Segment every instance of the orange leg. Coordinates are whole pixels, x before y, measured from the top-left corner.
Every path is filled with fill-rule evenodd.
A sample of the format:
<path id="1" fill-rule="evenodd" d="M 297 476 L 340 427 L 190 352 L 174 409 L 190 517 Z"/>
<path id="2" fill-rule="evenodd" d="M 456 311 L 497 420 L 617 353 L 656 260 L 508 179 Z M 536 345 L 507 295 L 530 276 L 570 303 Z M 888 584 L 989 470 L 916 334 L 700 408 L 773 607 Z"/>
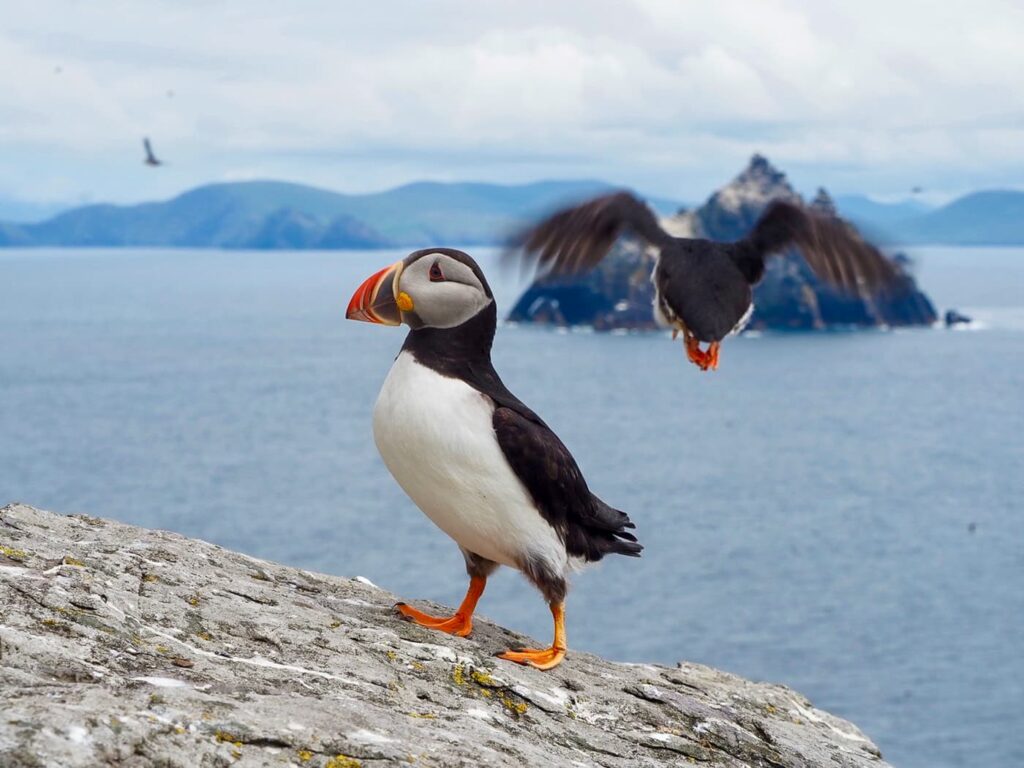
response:
<path id="1" fill-rule="evenodd" d="M 712 370 L 717 370 L 719 361 L 719 356 L 720 342 L 715 341 L 710 344 L 707 352 L 709 356 L 709 365 Z"/>
<path id="2" fill-rule="evenodd" d="M 472 616 L 478 601 L 484 590 L 486 583 L 486 579 L 482 577 L 472 577 L 466 596 L 453 616 L 449 617 L 435 617 L 420 611 L 404 603 L 399 603 L 395 606 L 401 615 L 408 620 L 425 627 L 464 637 L 468 636 L 472 629 Z"/>
<path id="3" fill-rule="evenodd" d="M 550 607 L 554 620 L 554 638 L 552 646 L 547 649 L 537 649 L 527 648 L 516 651 L 507 651 L 498 655 L 499 658 L 534 667 L 541 670 L 549 670 L 559 665 L 564 658 L 567 646 L 564 622 L 564 603 L 552 603 Z"/>

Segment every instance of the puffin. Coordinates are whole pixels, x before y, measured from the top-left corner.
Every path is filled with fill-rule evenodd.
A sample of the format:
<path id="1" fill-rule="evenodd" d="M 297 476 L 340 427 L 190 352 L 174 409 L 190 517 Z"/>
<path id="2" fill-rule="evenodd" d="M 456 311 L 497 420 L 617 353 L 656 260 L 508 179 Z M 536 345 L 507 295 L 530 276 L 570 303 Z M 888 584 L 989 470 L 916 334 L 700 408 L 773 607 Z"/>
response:
<path id="1" fill-rule="evenodd" d="M 617 191 L 559 211 L 512 239 L 516 247 L 506 252 L 506 260 L 518 258 L 557 275 L 581 274 L 593 268 L 607 255 L 620 235 L 630 233 L 654 249 L 656 254 L 651 278 L 655 291 L 653 307 L 656 322 L 673 330 L 673 340 L 682 332 L 687 357 L 702 370 L 717 369 L 721 340 L 742 330 L 753 312 L 753 286 L 763 277 L 767 258 L 796 245 L 813 272 L 821 279 L 847 293 L 877 294 L 894 284 L 900 276 L 899 268 L 876 248 L 862 239 L 851 225 L 834 215 L 780 199 L 769 204 L 747 236 L 732 243 L 672 236 L 661 227 L 650 208 L 628 191 Z"/>
<path id="2" fill-rule="evenodd" d="M 492 364 L 491 353 L 498 315 L 492 291 L 478 264 L 464 252 L 448 248 L 431 248 L 417 251 L 370 276 L 357 288 L 347 307 L 346 318 L 388 326 L 408 325 L 408 335 L 382 386 L 373 411 L 373 433 L 378 452 L 397 483 L 430 520 L 456 542 L 464 558 L 470 587 L 453 616 L 432 616 L 402 602 L 395 606 L 402 617 L 421 626 L 464 637 L 472 633 L 472 616 L 490 575 L 501 565 L 519 570 L 544 595 L 554 620 L 554 636 L 550 648 L 505 650 L 499 658 L 548 671 L 562 662 L 566 654 L 565 603 L 570 571 L 611 554 L 639 556 L 642 551 L 629 516 L 593 495 L 574 457 L 549 426 L 505 386 Z"/>

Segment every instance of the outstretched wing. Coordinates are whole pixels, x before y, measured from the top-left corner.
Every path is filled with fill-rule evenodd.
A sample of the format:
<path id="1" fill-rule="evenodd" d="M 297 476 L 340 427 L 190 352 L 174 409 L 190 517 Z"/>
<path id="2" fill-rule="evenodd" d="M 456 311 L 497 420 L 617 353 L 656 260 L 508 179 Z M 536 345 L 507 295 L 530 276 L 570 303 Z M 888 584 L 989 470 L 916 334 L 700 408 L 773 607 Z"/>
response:
<path id="1" fill-rule="evenodd" d="M 651 210 L 640 200 L 628 192 L 622 191 L 595 198 L 585 203 L 558 211 L 516 239 L 515 243 L 525 254 L 534 256 L 539 264 L 556 274 L 576 274 L 590 270 L 603 259 L 620 235 L 630 232 L 659 247 L 674 239 L 661 228 Z"/>
<path id="2" fill-rule="evenodd" d="M 494 411 L 493 424 L 498 442 L 510 466 L 529 493 L 542 516 L 564 539 L 568 553 L 591 561 L 601 559 L 605 554 L 614 553 L 638 556 L 642 548 L 629 530 L 635 527 L 626 514 L 609 506 L 591 493 L 572 455 L 558 437 L 545 425 L 520 414 L 516 409 L 498 405 Z"/>
<path id="3" fill-rule="evenodd" d="M 736 244 L 735 260 L 751 283 L 760 279 L 766 258 L 791 246 L 797 246 L 811 268 L 820 278 L 848 292 L 864 288 L 874 291 L 890 285 L 900 276 L 900 269 L 874 246 L 864 240 L 852 225 L 836 216 L 815 211 L 784 201 L 776 201 L 769 206 L 758 220 L 749 236 Z"/>

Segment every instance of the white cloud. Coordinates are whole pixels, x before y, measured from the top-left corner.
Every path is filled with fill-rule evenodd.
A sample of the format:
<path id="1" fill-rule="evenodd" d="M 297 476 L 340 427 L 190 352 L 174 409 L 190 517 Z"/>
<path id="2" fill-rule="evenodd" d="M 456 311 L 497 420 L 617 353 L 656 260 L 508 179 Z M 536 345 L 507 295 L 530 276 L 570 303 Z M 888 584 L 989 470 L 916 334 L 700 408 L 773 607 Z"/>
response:
<path id="1" fill-rule="evenodd" d="M 886 194 L 919 183 L 954 191 L 972 186 L 1017 184 L 1024 162 L 1024 96 L 1019 73 L 1024 70 L 1024 10 L 1005 2 L 796 2 L 792 0 L 672 0 L 455 3 L 277 2 L 41 2 L 6 8 L 0 46 L 0 194 L 44 199 L 70 195 L 138 200 L 218 178 L 272 175 L 353 190 L 380 187 L 422 177 L 516 179 L 575 176 L 600 177 L 691 200 L 731 174 L 754 148 L 765 152 L 799 181 Z M 149 134 L 171 165 L 156 174 L 140 166 L 140 136 Z"/>

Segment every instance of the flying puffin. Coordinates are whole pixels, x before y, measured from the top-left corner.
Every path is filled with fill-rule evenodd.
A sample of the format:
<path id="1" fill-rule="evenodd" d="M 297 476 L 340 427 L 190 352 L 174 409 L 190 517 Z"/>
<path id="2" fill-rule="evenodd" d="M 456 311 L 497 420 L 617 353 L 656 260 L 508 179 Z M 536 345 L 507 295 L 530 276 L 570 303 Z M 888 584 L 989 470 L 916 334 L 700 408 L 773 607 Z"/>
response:
<path id="1" fill-rule="evenodd" d="M 688 358 L 703 370 L 718 368 L 719 345 L 726 336 L 742 330 L 753 310 L 752 286 L 762 278 L 767 257 L 796 245 L 817 276 L 846 292 L 866 291 L 872 294 L 891 284 L 900 275 L 896 265 L 859 236 L 851 225 L 836 217 L 781 200 L 769 205 L 746 238 L 730 243 L 672 236 L 660 226 L 651 210 L 634 195 L 624 191 L 601 196 L 555 213 L 516 239 L 526 260 L 534 259 L 552 274 L 578 274 L 593 268 L 609 251 L 619 236 L 629 231 L 657 250 L 652 280 L 655 290 L 654 313 L 657 323 L 673 329 L 673 339 L 682 331 Z M 706 350 L 700 348 L 701 341 L 710 344 Z"/>
<path id="2" fill-rule="evenodd" d="M 433 617 L 401 602 L 396 607 L 406 619 L 430 628 L 461 636 L 471 633 L 473 612 L 489 576 L 500 564 L 520 570 L 545 596 L 554 619 L 554 638 L 550 648 L 507 651 L 500 658 L 546 670 L 557 666 L 565 656 L 564 603 L 570 569 L 613 553 L 639 557 L 642 547 L 629 530 L 635 528 L 627 514 L 606 504 L 591 492 L 571 453 L 544 421 L 506 388 L 491 363 L 491 349 L 497 321 L 496 303 L 481 269 L 471 257 L 457 249 L 422 249 L 372 275 L 357 289 L 348 306 L 346 318 L 396 326 L 405 323 L 411 328 L 378 396 L 373 415 L 374 440 L 389 471 L 420 509 L 459 545 L 471 581 L 466 596 L 452 617 Z"/>
<path id="3" fill-rule="evenodd" d="M 163 165 L 162 161 L 157 158 L 153 152 L 149 138 L 147 136 L 143 141 L 145 154 L 146 156 L 143 162 L 148 166 L 155 167 Z"/>

